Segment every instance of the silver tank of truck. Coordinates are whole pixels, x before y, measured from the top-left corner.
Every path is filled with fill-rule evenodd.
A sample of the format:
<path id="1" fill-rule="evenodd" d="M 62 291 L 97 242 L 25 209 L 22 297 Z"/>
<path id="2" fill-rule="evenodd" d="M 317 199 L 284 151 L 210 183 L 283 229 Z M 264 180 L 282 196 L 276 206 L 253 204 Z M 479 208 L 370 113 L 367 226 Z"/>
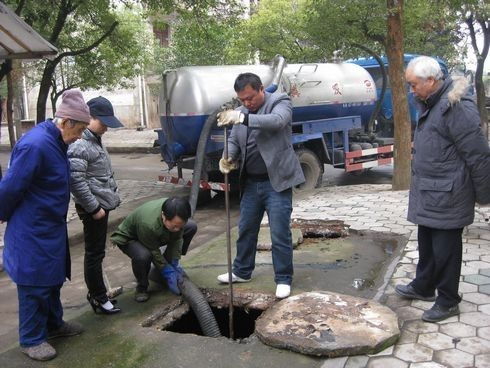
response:
<path id="1" fill-rule="evenodd" d="M 320 63 L 316 64 L 288 64 L 284 69 L 278 91 L 288 93 L 291 97 L 293 108 L 300 108 L 301 112 L 297 119 L 308 119 L 309 110 L 317 111 L 319 106 L 347 108 L 354 107 L 365 107 L 372 111 L 376 97 L 376 91 L 374 81 L 368 72 L 360 66 L 350 63 Z M 161 96 L 160 107 L 161 115 L 182 116 L 208 115 L 221 105 L 237 96 L 232 86 L 239 73 L 252 72 L 259 76 L 266 87 L 270 84 L 274 76 L 274 70 L 269 65 L 228 65 L 226 66 L 203 66 L 185 67 L 170 71 L 165 74 L 163 92 Z"/>

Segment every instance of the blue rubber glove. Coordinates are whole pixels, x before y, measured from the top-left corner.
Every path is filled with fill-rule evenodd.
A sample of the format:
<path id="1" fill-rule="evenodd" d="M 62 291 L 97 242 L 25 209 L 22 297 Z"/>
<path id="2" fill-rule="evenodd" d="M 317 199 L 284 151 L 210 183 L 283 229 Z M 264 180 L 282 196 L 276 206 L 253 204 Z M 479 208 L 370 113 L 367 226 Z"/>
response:
<path id="1" fill-rule="evenodd" d="M 171 264 L 167 264 L 162 268 L 161 273 L 162 277 L 166 280 L 168 287 L 171 292 L 176 295 L 180 295 L 181 294 L 180 289 L 178 285 L 181 275 Z"/>
<path id="2" fill-rule="evenodd" d="M 173 259 L 170 264 L 172 265 L 179 274 L 180 277 L 183 277 L 184 272 L 183 268 L 179 265 L 179 259 Z"/>

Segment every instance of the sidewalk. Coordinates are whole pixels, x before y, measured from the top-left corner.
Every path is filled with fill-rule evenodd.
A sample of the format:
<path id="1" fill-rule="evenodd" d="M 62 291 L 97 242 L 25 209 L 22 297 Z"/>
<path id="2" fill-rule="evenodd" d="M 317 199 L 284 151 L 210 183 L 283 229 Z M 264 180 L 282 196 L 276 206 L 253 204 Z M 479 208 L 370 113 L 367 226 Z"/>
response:
<path id="1" fill-rule="evenodd" d="M 141 130 L 120 128 L 122 129 L 109 129 L 103 136 L 103 142 L 109 152 L 159 152 L 159 148 L 155 147 L 155 142 L 158 138 L 157 133 L 152 129 L 147 129 Z M 7 125 L 2 124 L 0 130 L 0 149 L 5 150 L 10 150 L 10 144 Z"/>
<path id="2" fill-rule="evenodd" d="M 383 368 L 490 367 L 490 226 L 480 215 L 476 215 L 475 222 L 464 231 L 464 248 L 462 274 L 460 285 L 463 301 L 460 305 L 461 315 L 433 324 L 421 321 L 422 312 L 430 307 L 432 303 L 405 300 L 395 295 L 394 286 L 399 283 L 406 283 L 414 276 L 417 260 L 416 226 L 406 221 L 408 193 L 404 191 L 393 192 L 390 185 L 357 185 L 352 186 L 320 188 L 301 198 L 297 198 L 294 205 L 293 218 L 311 219 L 344 220 L 354 232 L 374 231 L 406 235 L 409 239 L 399 260 L 395 261 L 385 277 L 385 287 L 380 289 L 375 298 L 393 309 L 398 315 L 401 328 L 401 337 L 395 345 L 376 355 L 364 355 L 331 359 L 315 358 L 267 347 L 253 338 L 247 343 L 238 344 L 222 338 L 216 339 L 187 334 L 180 334 L 141 327 L 145 316 L 170 297 L 168 293 L 159 293 L 143 306 L 133 302 L 131 293 L 125 292 L 119 301 L 124 307 L 124 313 L 109 317 L 95 316 L 86 304 L 69 307 L 64 303 L 68 315 L 73 308 L 78 311 L 69 315 L 84 323 L 87 332 L 78 337 L 56 342 L 59 357 L 50 362 L 50 367 L 104 367 L 108 366 L 133 367 L 154 367 L 164 365 L 170 367 L 255 367 L 273 367 L 277 366 L 331 368 Z M 218 272 L 225 269 L 226 256 L 224 250 L 218 259 L 210 257 L 208 250 L 213 247 L 225 245 L 217 238 L 194 250 L 184 259 L 183 264 L 194 281 L 201 287 L 217 288 L 215 277 Z M 21 366 L 36 367 L 41 365 L 28 361 L 19 351 L 15 344 L 11 344 L 0 356 L 0 366 L 16 367 Z M 111 280 L 118 276 L 126 281 L 125 290 L 131 285 L 130 269 L 112 261 L 112 251 L 108 250 L 108 275 Z M 76 285 L 66 285 L 79 293 L 84 293 L 82 269 L 79 265 L 75 268 Z M 292 294 L 301 293 L 300 285 L 312 285 L 308 278 L 300 279 L 305 272 L 297 272 Z M 262 287 L 260 274 L 250 283 L 236 287 Z M 266 264 L 270 273 L 270 259 L 261 254 L 261 265 Z M 129 188 L 136 184 L 128 182 L 120 185 Z M 264 290 L 268 293 L 273 286 L 266 284 Z M 152 191 L 151 187 L 141 190 Z"/>
<path id="3" fill-rule="evenodd" d="M 351 225 L 351 229 L 361 231 L 368 229 L 400 234 L 409 232 L 410 238 L 400 259 L 389 279 L 383 294 L 378 296 L 379 300 L 397 312 L 401 326 L 401 337 L 394 346 L 374 356 L 364 356 L 337 358 L 326 361 L 320 368 L 349 368 L 356 367 L 385 368 L 397 368 L 476 367 L 481 368 L 490 367 L 490 226 L 480 215 L 476 215 L 475 222 L 464 231 L 463 262 L 460 289 L 463 299 L 460 305 L 461 314 L 439 323 L 434 324 L 423 322 L 420 318 L 424 310 L 429 309 L 433 303 L 418 301 L 403 300 L 395 294 L 394 287 L 399 283 L 408 283 L 414 276 L 418 259 L 416 227 L 405 220 L 409 194 L 405 191 L 393 193 L 388 185 L 362 185 L 346 187 L 322 188 L 308 199 L 296 203 L 292 217 L 328 219 L 340 219 Z"/>

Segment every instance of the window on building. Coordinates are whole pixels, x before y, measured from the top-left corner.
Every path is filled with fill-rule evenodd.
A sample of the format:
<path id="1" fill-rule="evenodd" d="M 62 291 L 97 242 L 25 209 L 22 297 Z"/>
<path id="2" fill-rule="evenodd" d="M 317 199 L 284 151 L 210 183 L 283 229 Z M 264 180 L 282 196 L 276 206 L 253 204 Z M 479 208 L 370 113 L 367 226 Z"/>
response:
<path id="1" fill-rule="evenodd" d="M 155 36 L 159 41 L 160 42 L 160 46 L 165 47 L 169 46 L 169 28 L 168 24 L 164 24 L 160 23 L 162 24 L 154 24 L 153 27 L 153 32 Z"/>

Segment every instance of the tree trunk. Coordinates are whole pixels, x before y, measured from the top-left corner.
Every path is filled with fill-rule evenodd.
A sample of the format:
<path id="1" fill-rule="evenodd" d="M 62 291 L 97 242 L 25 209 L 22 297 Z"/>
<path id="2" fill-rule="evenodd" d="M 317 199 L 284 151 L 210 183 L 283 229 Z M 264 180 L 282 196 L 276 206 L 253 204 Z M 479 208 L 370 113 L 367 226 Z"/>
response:
<path id="1" fill-rule="evenodd" d="M 403 0 L 387 0 L 387 39 L 386 50 L 389 66 L 389 76 L 391 85 L 394 111 L 394 126 L 395 130 L 394 153 L 394 172 L 392 184 L 392 190 L 404 190 L 409 189 L 411 174 L 411 130 L 406 89 L 405 85 L 403 49 L 403 26 L 402 22 L 403 10 Z"/>
<path id="2" fill-rule="evenodd" d="M 486 103 L 485 92 L 483 81 L 483 77 L 484 59 L 478 59 L 477 63 L 477 67 L 475 75 L 475 87 L 477 99 L 477 104 L 481 120 L 481 126 L 484 133 L 485 137 L 489 138 L 489 124 L 487 110 L 485 104 Z"/>
<path id="3" fill-rule="evenodd" d="M 13 116 L 13 104 L 14 94 L 12 78 L 12 73 L 10 72 L 7 76 L 7 120 L 9 136 L 10 144 L 11 148 L 13 148 L 16 142 L 16 136 L 14 131 Z"/>
<path id="4" fill-rule="evenodd" d="M 51 80 L 55 71 L 57 63 L 55 63 L 52 61 L 47 61 L 43 74 L 40 86 L 37 103 L 37 115 L 36 120 L 38 123 L 44 121 L 46 118 L 46 106 L 49 93 L 51 86 Z"/>

